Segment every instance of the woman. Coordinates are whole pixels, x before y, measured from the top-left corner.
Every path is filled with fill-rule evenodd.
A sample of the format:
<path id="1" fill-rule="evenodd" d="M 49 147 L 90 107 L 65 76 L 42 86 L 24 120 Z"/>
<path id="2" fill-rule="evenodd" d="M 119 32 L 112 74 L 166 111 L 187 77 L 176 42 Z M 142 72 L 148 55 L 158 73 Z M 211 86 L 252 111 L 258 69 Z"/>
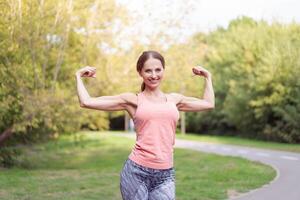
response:
<path id="1" fill-rule="evenodd" d="M 214 95 L 211 77 L 211 74 L 201 66 L 194 67 L 192 70 L 195 75 L 203 76 L 205 79 L 205 89 L 203 99 L 189 97 L 176 93 L 165 94 L 160 89 L 160 84 L 163 78 L 165 67 L 165 61 L 161 54 L 155 51 L 144 51 L 137 61 L 137 70 L 139 74 L 143 79 L 143 83 L 141 88 L 141 92 L 137 94 L 131 93 L 124 93 L 114 96 L 90 97 L 82 82 L 81 77 L 95 77 L 96 69 L 88 66 L 81 69 L 76 72 L 77 88 L 78 95 L 81 107 L 107 111 L 126 110 L 134 121 L 135 129 L 137 134 L 136 143 L 131 153 L 127 159 L 120 174 L 120 189 L 123 200 L 171 200 L 175 199 L 175 170 L 173 167 L 173 147 L 175 140 L 176 125 L 179 119 L 179 111 L 198 111 L 214 109 Z"/>

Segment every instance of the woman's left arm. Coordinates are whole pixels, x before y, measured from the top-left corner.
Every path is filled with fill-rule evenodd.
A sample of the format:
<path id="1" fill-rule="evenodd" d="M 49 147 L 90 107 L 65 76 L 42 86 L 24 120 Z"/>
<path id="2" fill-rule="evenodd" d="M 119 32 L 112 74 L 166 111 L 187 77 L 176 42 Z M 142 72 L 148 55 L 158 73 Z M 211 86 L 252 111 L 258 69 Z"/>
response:
<path id="1" fill-rule="evenodd" d="M 215 99 L 212 81 L 212 77 L 209 71 L 200 66 L 198 66 L 193 68 L 193 71 L 195 75 L 203 76 L 205 79 L 205 88 L 204 92 L 203 97 L 202 99 L 193 97 L 189 97 L 179 94 L 174 93 L 177 98 L 177 107 L 179 111 L 192 111 L 196 112 L 197 111 L 210 110 L 214 108 L 215 106 Z"/>

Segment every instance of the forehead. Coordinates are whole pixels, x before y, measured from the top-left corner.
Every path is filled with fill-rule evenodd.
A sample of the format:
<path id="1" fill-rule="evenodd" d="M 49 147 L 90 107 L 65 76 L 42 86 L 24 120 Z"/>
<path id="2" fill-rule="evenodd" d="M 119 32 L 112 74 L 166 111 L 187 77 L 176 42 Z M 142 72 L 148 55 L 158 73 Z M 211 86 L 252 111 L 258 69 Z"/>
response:
<path id="1" fill-rule="evenodd" d="M 158 59 L 152 58 L 152 57 L 148 59 L 144 64 L 144 69 L 155 68 L 155 67 L 159 67 L 163 68 L 161 61 Z"/>

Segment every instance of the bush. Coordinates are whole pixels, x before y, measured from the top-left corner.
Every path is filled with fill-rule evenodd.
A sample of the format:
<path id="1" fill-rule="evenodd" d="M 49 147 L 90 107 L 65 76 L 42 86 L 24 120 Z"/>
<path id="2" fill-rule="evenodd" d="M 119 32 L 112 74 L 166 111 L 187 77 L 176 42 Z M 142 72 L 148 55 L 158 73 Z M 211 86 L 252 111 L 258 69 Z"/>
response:
<path id="1" fill-rule="evenodd" d="M 1 147 L 0 150 L 0 166 L 2 167 L 9 168 L 15 166 L 18 162 L 17 158 L 21 153 L 21 151 L 16 148 L 8 147 Z"/>

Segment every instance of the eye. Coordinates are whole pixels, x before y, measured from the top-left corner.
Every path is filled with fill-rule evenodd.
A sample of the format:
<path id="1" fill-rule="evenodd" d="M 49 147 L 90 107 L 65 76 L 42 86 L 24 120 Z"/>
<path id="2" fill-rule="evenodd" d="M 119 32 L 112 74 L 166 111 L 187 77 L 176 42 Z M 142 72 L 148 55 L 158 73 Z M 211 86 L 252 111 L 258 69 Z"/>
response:
<path id="1" fill-rule="evenodd" d="M 160 68 L 155 70 L 158 72 L 162 71 L 161 70 Z"/>

